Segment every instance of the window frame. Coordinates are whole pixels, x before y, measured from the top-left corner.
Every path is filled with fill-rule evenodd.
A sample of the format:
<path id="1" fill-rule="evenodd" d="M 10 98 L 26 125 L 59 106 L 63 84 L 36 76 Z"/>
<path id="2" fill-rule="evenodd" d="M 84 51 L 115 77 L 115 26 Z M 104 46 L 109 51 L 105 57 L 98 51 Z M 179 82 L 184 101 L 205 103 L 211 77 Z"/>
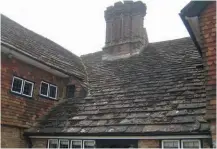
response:
<path id="1" fill-rule="evenodd" d="M 13 78 L 11 86 L 11 92 L 16 94 L 31 98 L 32 98 L 33 93 L 34 89 L 34 82 L 28 80 L 15 76 L 13 76 Z M 20 92 L 14 91 L 13 89 L 14 85 L 14 81 L 15 79 L 20 80 L 22 81 L 21 88 Z M 25 85 L 25 82 L 30 83 L 32 85 L 31 90 L 31 95 L 28 95 L 23 93 Z"/>
<path id="2" fill-rule="evenodd" d="M 164 142 L 169 141 L 177 141 L 178 143 L 178 149 L 180 149 L 180 140 L 163 140 L 161 141 L 161 145 L 162 147 L 160 148 L 164 149 Z"/>
<path id="3" fill-rule="evenodd" d="M 13 76 L 13 78 L 11 86 L 11 92 L 22 95 L 23 81 L 23 79 L 15 76 Z M 16 79 L 21 80 L 22 81 L 21 88 L 20 92 L 14 91 L 13 90 L 14 80 Z"/>
<path id="4" fill-rule="evenodd" d="M 47 144 L 48 147 L 47 148 L 49 149 L 49 144 L 50 140 L 56 140 L 57 142 L 57 149 L 59 148 L 59 140 L 57 139 L 48 139 L 48 146 Z"/>
<path id="5" fill-rule="evenodd" d="M 58 88 L 57 85 L 52 84 L 44 81 L 41 81 L 40 86 L 39 94 L 40 96 L 55 100 L 57 99 Z M 47 95 L 41 94 L 42 83 L 49 85 L 48 86 Z M 54 98 L 49 95 L 50 93 L 50 86 L 55 87 L 56 88 L 55 97 L 56 98 Z"/>
<path id="6" fill-rule="evenodd" d="M 52 84 L 49 84 L 49 88 L 48 97 L 52 99 L 56 99 L 57 97 L 57 86 Z M 55 97 L 54 98 L 50 96 L 50 86 L 55 87 L 56 88 Z"/>
<path id="7" fill-rule="evenodd" d="M 27 80 L 23 80 L 22 94 L 23 95 L 28 97 L 32 97 L 33 94 L 34 84 L 33 82 Z M 26 82 L 32 85 L 31 92 L 31 94 L 29 95 L 23 93 L 25 85 L 25 81 Z"/>
<path id="8" fill-rule="evenodd" d="M 59 140 L 58 144 L 59 142 L 58 149 L 62 149 L 60 147 L 60 142 L 63 141 L 67 141 L 68 143 L 68 149 L 70 149 L 70 143 L 69 139 L 59 139 Z"/>
<path id="9" fill-rule="evenodd" d="M 72 143 L 73 141 L 77 141 L 81 142 L 81 149 L 83 149 L 83 141 L 81 140 L 70 140 L 71 145 L 70 143 L 70 149 L 72 149 Z"/>
<path id="10" fill-rule="evenodd" d="M 94 145 L 93 149 L 95 149 L 96 141 L 94 140 L 83 140 L 83 142 L 82 149 L 86 149 L 84 147 L 84 145 L 86 141 L 94 141 Z"/>
<path id="11" fill-rule="evenodd" d="M 197 141 L 199 144 L 199 149 L 201 149 L 201 140 L 197 139 L 183 139 L 185 140 L 181 140 L 181 149 L 183 149 L 183 142 Z"/>
<path id="12" fill-rule="evenodd" d="M 39 93 L 40 95 L 45 97 L 49 97 L 48 94 L 49 96 L 49 83 L 42 81 L 41 81 L 40 85 L 40 89 Z M 43 94 L 41 94 L 42 83 L 47 84 L 48 86 L 47 95 Z"/>

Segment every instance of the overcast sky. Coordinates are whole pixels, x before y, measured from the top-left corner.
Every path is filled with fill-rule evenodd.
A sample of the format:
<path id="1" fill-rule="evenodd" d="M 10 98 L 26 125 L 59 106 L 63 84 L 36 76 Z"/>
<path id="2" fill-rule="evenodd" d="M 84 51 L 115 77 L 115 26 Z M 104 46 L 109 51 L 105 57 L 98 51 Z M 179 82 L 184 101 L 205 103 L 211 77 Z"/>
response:
<path id="1" fill-rule="evenodd" d="M 98 51 L 100 51 L 104 45 L 105 39 L 105 31 L 104 10 L 119 0 L 0 0 L 0 12 L 27 28 L 48 38 L 59 44 L 77 55 L 81 55 Z M 179 16 L 180 10 L 191 0 L 142 0 L 147 6 L 147 13 L 144 19 L 144 26 L 147 30 L 149 41 L 152 42 L 168 40 L 189 36 L 189 35 L 182 22 Z"/>

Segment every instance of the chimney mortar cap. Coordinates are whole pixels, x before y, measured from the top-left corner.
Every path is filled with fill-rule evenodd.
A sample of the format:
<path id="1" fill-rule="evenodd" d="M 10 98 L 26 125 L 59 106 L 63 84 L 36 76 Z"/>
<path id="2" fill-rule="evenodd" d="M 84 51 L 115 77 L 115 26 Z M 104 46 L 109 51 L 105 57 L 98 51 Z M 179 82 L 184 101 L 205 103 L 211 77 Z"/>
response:
<path id="1" fill-rule="evenodd" d="M 124 4 L 120 1 L 115 3 L 114 4 L 115 7 L 122 6 Z"/>
<path id="2" fill-rule="evenodd" d="M 114 6 L 110 6 L 106 8 L 108 9 L 106 10 L 112 10 Z"/>
<path id="3" fill-rule="evenodd" d="M 125 2 L 132 1 L 134 0 L 123 0 Z"/>

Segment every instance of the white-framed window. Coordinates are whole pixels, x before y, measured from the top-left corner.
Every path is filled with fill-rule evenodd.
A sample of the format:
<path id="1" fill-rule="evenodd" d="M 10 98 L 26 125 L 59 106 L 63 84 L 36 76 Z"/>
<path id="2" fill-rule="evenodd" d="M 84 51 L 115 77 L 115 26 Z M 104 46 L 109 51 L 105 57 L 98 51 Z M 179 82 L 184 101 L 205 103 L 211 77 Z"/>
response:
<path id="1" fill-rule="evenodd" d="M 40 87 L 40 95 L 47 97 L 48 97 L 49 88 L 49 84 L 45 82 L 42 81 Z"/>
<path id="2" fill-rule="evenodd" d="M 82 140 L 71 140 L 71 149 L 77 148 L 75 149 L 81 149 L 82 147 Z"/>
<path id="3" fill-rule="evenodd" d="M 201 145 L 200 140 L 181 140 L 181 147 L 184 149 L 200 149 L 201 147 Z"/>
<path id="4" fill-rule="evenodd" d="M 60 141 L 59 139 L 59 147 L 60 149 L 65 148 L 69 148 L 69 140 L 65 139 L 61 139 Z"/>
<path id="5" fill-rule="evenodd" d="M 51 149 L 58 148 L 58 139 L 49 139 L 48 142 L 48 148 Z"/>
<path id="6" fill-rule="evenodd" d="M 192 139 L 186 140 L 188 139 L 185 139 L 181 140 L 162 140 L 162 149 L 172 149 L 170 148 L 176 149 L 174 148 L 181 149 L 201 149 L 201 141 L 197 139 Z"/>
<path id="7" fill-rule="evenodd" d="M 91 149 L 95 149 L 95 140 L 84 140 L 83 143 L 83 149 L 87 149 L 85 148 Z"/>
<path id="8" fill-rule="evenodd" d="M 49 97 L 53 99 L 56 99 L 57 91 L 57 86 L 50 84 L 49 89 Z"/>
<path id="9" fill-rule="evenodd" d="M 22 94 L 29 97 L 32 97 L 34 83 L 30 82 L 31 81 L 24 80 L 23 89 Z"/>
<path id="10" fill-rule="evenodd" d="M 95 140 L 79 140 L 63 139 L 48 139 L 48 143 L 47 148 L 49 149 L 54 148 L 52 149 L 56 148 L 61 149 L 61 148 L 76 149 L 74 148 L 79 149 L 95 149 L 96 145 Z"/>
<path id="11" fill-rule="evenodd" d="M 33 91 L 34 83 L 30 81 L 28 81 L 24 79 L 14 76 L 13 79 L 11 88 L 11 92 L 22 95 L 29 97 L 32 97 Z"/>
<path id="12" fill-rule="evenodd" d="M 52 84 L 47 83 L 43 81 L 42 80 L 40 87 L 40 95 L 46 97 L 54 99 L 56 99 L 57 95 L 57 86 L 56 86 Z"/>
<path id="13" fill-rule="evenodd" d="M 175 149 L 175 148 L 179 149 L 180 148 L 180 144 L 179 140 L 162 140 L 162 148 L 165 149 Z"/>

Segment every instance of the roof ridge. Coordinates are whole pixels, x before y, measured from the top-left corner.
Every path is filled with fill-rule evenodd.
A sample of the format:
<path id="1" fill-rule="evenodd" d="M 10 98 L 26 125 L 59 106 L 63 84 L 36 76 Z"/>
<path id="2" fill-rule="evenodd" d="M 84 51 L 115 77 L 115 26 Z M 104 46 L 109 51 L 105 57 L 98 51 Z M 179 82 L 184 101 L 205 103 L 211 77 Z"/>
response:
<path id="1" fill-rule="evenodd" d="M 159 43 L 163 43 L 176 41 L 183 40 L 188 40 L 186 39 L 190 40 L 192 39 L 188 36 L 184 37 L 178 38 L 168 40 L 164 40 L 160 41 L 152 42 L 149 43 L 150 45 Z M 90 53 L 84 54 L 80 56 L 81 59 L 87 56 L 92 56 L 96 54 L 100 54 L 104 51 L 100 50 L 102 51 L 98 51 Z"/>

